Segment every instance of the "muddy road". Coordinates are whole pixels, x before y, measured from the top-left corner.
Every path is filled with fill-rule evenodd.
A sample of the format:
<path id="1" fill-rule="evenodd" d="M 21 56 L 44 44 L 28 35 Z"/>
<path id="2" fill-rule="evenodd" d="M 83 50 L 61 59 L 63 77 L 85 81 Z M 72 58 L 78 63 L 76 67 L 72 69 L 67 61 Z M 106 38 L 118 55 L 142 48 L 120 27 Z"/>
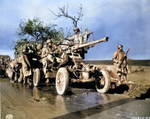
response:
<path id="1" fill-rule="evenodd" d="M 24 85 L 17 83 L 10 83 L 8 79 L 6 78 L 2 78 L 4 79 L 0 79 L 0 84 L 1 114 L 1 119 L 5 119 L 5 118 L 8 114 L 12 115 L 14 119 L 53 119 L 51 118 L 58 119 L 81 119 L 79 118 L 91 119 L 134 119 L 137 117 L 146 117 L 150 118 L 150 112 L 149 114 L 150 106 L 150 100 L 149 98 L 143 99 L 135 99 L 123 94 L 119 94 L 115 93 L 101 94 L 97 92 L 93 89 L 79 88 L 70 88 L 70 92 L 68 95 L 62 96 L 57 95 L 54 85 L 42 85 L 39 87 L 32 87 L 28 85 Z"/>

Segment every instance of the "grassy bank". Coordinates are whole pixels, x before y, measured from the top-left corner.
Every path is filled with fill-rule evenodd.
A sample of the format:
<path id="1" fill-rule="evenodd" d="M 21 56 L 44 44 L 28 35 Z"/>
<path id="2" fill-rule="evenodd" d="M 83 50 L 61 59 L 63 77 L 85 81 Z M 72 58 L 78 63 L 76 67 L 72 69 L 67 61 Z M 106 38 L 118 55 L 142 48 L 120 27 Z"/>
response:
<path id="1" fill-rule="evenodd" d="M 135 66 L 150 66 L 150 60 L 133 60 L 129 59 L 129 61 L 128 59 L 129 63 Z M 90 61 L 85 60 L 85 63 L 88 64 L 100 64 L 109 65 L 113 65 L 113 61 L 111 60 L 88 60 Z"/>

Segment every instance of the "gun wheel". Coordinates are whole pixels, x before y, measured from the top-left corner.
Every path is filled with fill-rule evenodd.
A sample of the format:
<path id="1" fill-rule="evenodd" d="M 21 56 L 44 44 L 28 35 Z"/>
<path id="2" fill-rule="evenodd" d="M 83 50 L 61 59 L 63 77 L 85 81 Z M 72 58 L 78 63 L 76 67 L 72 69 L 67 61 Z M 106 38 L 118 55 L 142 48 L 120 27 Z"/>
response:
<path id="1" fill-rule="evenodd" d="M 34 70 L 33 79 L 33 84 L 35 87 L 39 85 L 40 79 L 40 70 L 41 69 L 37 68 Z"/>
<path id="2" fill-rule="evenodd" d="M 67 69 L 64 67 L 63 67 L 59 69 L 56 75 L 56 89 L 58 94 L 61 95 L 65 94 L 68 88 L 69 84 L 69 75 Z"/>
<path id="3" fill-rule="evenodd" d="M 105 93 L 108 92 L 108 91 L 110 87 L 111 82 L 109 76 L 108 72 L 104 69 L 103 68 L 100 72 L 100 76 L 99 79 L 96 79 L 96 85 L 95 83 L 96 87 L 95 85 L 97 91 L 101 93 Z"/>

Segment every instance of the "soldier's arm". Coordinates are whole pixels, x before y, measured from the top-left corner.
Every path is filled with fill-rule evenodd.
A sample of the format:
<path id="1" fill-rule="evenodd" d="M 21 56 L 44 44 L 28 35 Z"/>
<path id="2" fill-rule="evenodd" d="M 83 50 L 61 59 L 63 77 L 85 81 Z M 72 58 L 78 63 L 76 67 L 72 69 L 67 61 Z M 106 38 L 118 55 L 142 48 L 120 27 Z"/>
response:
<path id="1" fill-rule="evenodd" d="M 116 64 L 118 62 L 117 58 L 118 52 L 116 51 L 113 56 L 113 60 Z"/>
<path id="2" fill-rule="evenodd" d="M 59 53 L 59 49 L 57 48 L 56 47 L 54 53 L 57 54 Z"/>
<path id="3" fill-rule="evenodd" d="M 66 38 L 66 40 L 73 41 L 74 39 L 74 35 L 71 37 Z"/>
<path id="4" fill-rule="evenodd" d="M 41 58 L 45 58 L 47 56 L 46 52 L 46 48 L 45 50 L 44 48 L 41 54 Z"/>

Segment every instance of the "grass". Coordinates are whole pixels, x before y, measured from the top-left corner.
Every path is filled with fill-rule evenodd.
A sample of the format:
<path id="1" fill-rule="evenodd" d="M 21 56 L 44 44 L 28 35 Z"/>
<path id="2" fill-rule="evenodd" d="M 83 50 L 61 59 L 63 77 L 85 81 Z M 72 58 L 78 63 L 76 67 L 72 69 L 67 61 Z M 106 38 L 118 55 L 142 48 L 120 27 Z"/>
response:
<path id="1" fill-rule="evenodd" d="M 132 66 L 131 74 L 130 72 L 127 77 L 128 77 L 128 80 L 132 81 L 138 84 L 150 85 L 150 66 L 139 66 L 141 67 L 137 66 Z M 142 70 L 140 69 L 144 69 L 144 71 Z"/>
<path id="2" fill-rule="evenodd" d="M 150 66 L 145 66 L 137 65 L 139 66 L 132 65 L 131 68 L 131 73 L 128 73 L 127 75 L 127 79 L 137 84 L 139 84 L 150 85 Z M 95 65 L 100 68 L 101 67 L 114 66 L 112 65 L 100 64 L 96 64 L 94 63 L 90 65 Z"/>

